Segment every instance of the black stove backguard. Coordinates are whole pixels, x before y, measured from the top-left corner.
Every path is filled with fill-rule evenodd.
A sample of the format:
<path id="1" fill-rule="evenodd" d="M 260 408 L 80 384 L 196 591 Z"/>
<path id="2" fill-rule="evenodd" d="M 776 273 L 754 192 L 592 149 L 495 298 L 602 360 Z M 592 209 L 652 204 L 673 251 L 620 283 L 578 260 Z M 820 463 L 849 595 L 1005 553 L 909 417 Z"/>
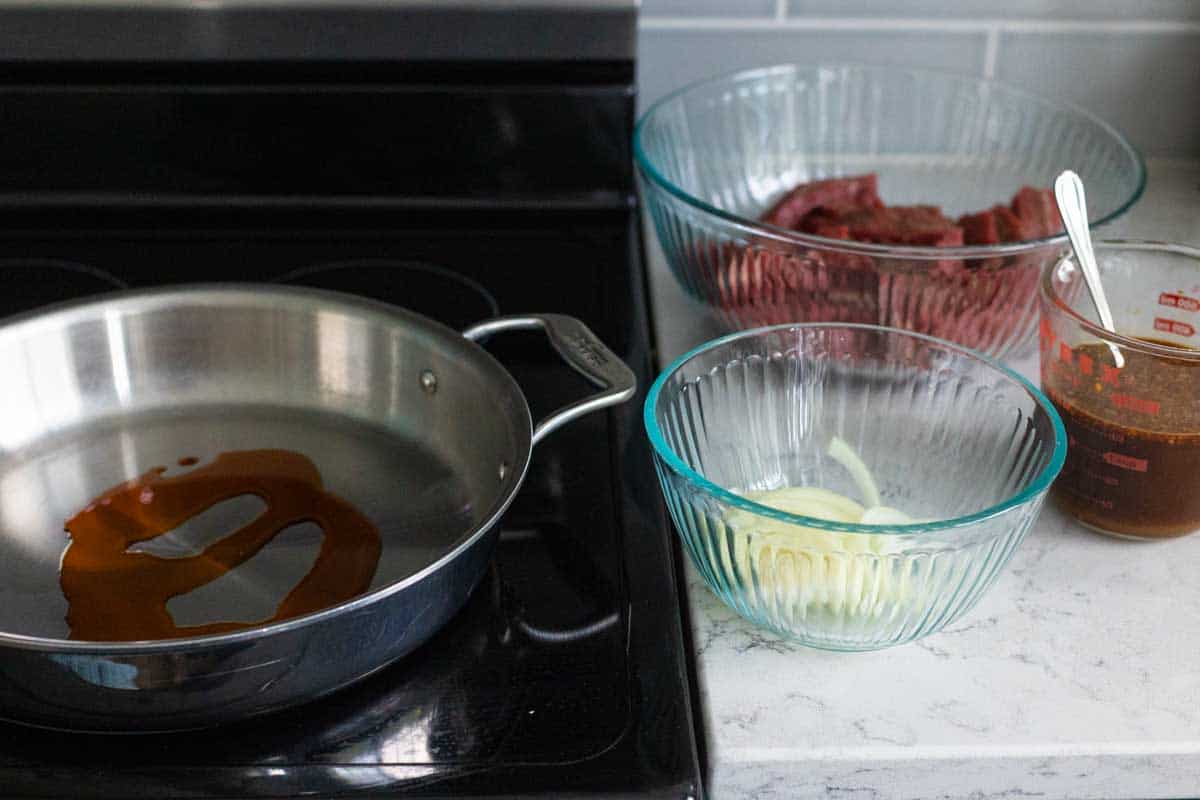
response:
<path id="1" fill-rule="evenodd" d="M 426 646 L 354 687 L 296 709 L 210 731 L 150 736 L 99 736 L 36 730 L 0 722 L 0 794 L 7 796 L 151 797 L 350 796 L 700 796 L 700 777 L 674 565 L 675 553 L 640 421 L 641 404 L 653 376 L 650 329 L 629 146 L 633 117 L 632 62 L 576 63 L 8 64 L 0 85 L 0 315 L 117 288 L 184 282 L 280 280 L 373 296 L 461 327 L 495 313 L 554 311 L 578 316 L 631 365 L 639 379 L 639 394 L 629 405 L 567 425 L 536 449 L 528 478 L 507 515 L 490 571 L 464 610 Z M 537 417 L 589 390 L 536 336 L 498 340 L 492 352 L 514 372 Z"/>
<path id="2" fill-rule="evenodd" d="M 45 212 L 81 210 L 98 215 L 90 221 L 137 221 L 130 209 L 148 209 L 153 219 L 175 210 L 181 224 L 244 223 L 243 211 L 318 211 L 327 219 L 373 212 L 354 225 L 373 219 L 389 225 L 403 212 L 431 208 L 588 208 L 621 206 L 632 198 L 630 64 L 604 62 L 575 65 L 289 64 L 202 64 L 116 67 L 8 65 L 0 74 L 0 206 L 10 227 Z M 226 211 L 213 217 L 197 211 Z"/>

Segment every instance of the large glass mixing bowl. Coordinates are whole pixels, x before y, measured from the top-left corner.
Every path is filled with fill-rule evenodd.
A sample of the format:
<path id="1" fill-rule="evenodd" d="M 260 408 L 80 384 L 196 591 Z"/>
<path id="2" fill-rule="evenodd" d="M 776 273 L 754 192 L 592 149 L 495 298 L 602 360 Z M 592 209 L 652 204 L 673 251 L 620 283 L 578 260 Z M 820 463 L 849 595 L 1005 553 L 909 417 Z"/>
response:
<path id="1" fill-rule="evenodd" d="M 1062 234 L 1022 242 L 955 247 L 909 246 L 857 242 L 802 233 L 758 221 L 758 217 L 779 197 L 802 181 L 876 172 L 880 196 L 890 205 L 939 205 L 950 218 L 1006 204 L 1022 186 L 1050 187 L 1061 169 L 1075 169 L 1087 186 L 1093 227 L 1116 219 L 1142 195 L 1146 173 L 1140 156 L 1117 130 L 1083 109 L 1037 97 L 999 82 L 935 71 L 881 65 L 781 65 L 720 77 L 683 88 L 649 108 L 636 126 L 634 148 L 644 200 L 670 267 L 683 289 L 707 308 L 727 331 L 780 323 L 832 321 L 878 324 L 928 333 L 1004 358 L 1031 346 L 1037 321 L 1037 287 L 1040 270 L 1063 254 L 1068 242 Z"/>

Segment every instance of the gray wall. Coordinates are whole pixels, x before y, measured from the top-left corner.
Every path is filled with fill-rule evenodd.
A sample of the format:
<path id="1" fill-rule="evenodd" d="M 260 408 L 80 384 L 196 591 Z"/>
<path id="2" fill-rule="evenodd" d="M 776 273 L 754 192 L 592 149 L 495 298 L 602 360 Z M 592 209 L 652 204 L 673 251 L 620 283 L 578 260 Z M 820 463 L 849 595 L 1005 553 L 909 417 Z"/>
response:
<path id="1" fill-rule="evenodd" d="M 1001 79 L 1046 96 L 1068 100 L 1093 111 L 1119 128 L 1148 156 L 1200 157 L 1200 0 L 734 0 L 643 0 L 639 36 L 639 80 L 642 108 L 670 90 L 697 79 L 732 70 L 781 62 L 862 61 L 933 67 Z"/>

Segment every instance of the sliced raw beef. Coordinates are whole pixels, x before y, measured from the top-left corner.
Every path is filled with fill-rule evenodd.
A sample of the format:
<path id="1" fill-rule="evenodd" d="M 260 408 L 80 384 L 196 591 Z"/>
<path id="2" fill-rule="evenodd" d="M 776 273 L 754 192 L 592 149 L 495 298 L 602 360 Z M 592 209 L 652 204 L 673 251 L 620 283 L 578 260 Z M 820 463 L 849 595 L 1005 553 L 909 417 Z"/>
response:
<path id="1" fill-rule="evenodd" d="M 858 209 L 881 208 L 883 204 L 878 195 L 876 174 L 862 175 L 822 180 L 801 184 L 786 194 L 768 211 L 761 218 L 762 222 L 790 229 L 797 229 L 802 219 L 816 208 L 823 208 L 837 212 Z"/>
<path id="2" fill-rule="evenodd" d="M 992 351 L 1022 334 L 1036 315 L 1036 285 L 1042 266 L 1057 255 L 1058 248 L 1047 245 L 1019 253 L 967 259 L 911 256 L 888 253 L 866 255 L 842 248 L 798 242 L 784 250 L 777 241 L 730 243 L 717 254 L 715 276 L 722 310 L 739 327 L 795 321 L 853 321 L 890 325 L 928 333 Z M 878 195 L 875 174 L 808 182 L 790 191 L 761 218 L 766 223 L 820 237 L 888 245 L 940 247 L 997 245 L 1047 237 L 1062 231 L 1052 191 L 1023 187 L 1010 202 L 951 220 L 934 205 L 885 206 Z"/>
<path id="3" fill-rule="evenodd" d="M 1022 242 L 1034 237 L 1029 233 L 1028 227 L 1018 216 L 1005 206 L 997 205 L 994 210 L 999 235 L 1002 242 Z"/>
<path id="4" fill-rule="evenodd" d="M 962 216 L 956 222 L 945 217 L 937 206 L 885 206 L 878 194 L 878 178 L 874 173 L 798 184 L 760 218 L 766 223 L 823 237 L 889 244 L 928 246 L 984 245 L 1025 241 L 1055 235 L 1063 230 L 1052 190 L 1025 186 L 1018 191 L 1008 207 L 999 205 L 977 213 Z"/>
<path id="5" fill-rule="evenodd" d="M 717 285 L 721 309 L 741 327 L 809 320 L 873 323 L 877 321 L 876 297 L 878 277 L 871 258 L 849 253 L 832 253 L 813 250 L 792 255 L 763 250 L 750 245 L 727 251 L 724 269 L 719 273 Z"/>
<path id="6" fill-rule="evenodd" d="M 963 230 L 941 213 L 941 208 L 934 206 L 892 206 L 854 211 L 842 215 L 840 221 L 848 227 L 850 238 L 857 241 L 890 244 L 943 247 L 963 245 Z"/>
<path id="7" fill-rule="evenodd" d="M 842 221 L 841 214 L 831 209 L 820 207 L 810 212 L 802 218 L 796 227 L 798 231 L 828 238 L 841 239 L 850 239 L 850 227 Z"/>
<path id="8" fill-rule="evenodd" d="M 963 230 L 963 242 L 968 245 L 989 245 L 1007 242 L 1019 242 L 1031 237 L 1027 234 L 1025 224 L 1006 206 L 998 205 L 990 209 L 974 214 L 965 215 L 959 218 L 958 224 Z"/>
<path id="9" fill-rule="evenodd" d="M 1039 189 L 1027 186 L 1020 189 L 1014 197 L 1011 206 L 1013 212 L 1021 220 L 1027 239 L 1041 238 L 1055 235 L 1063 231 L 1061 219 L 1057 207 L 1053 191 L 1049 189 Z"/>
<path id="10" fill-rule="evenodd" d="M 959 218 L 958 223 L 963 230 L 964 242 L 969 245 L 984 245 L 995 244 L 1001 241 L 998 230 L 998 225 L 994 209 L 964 215 Z"/>

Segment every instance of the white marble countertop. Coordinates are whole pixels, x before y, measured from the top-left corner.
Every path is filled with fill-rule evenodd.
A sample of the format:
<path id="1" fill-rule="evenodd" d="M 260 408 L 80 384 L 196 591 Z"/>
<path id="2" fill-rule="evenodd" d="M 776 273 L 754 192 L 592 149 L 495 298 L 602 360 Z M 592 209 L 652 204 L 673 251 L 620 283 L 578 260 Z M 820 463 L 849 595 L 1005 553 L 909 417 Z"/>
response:
<path id="1" fill-rule="evenodd" d="M 1048 506 L 993 588 L 967 616 L 941 632 L 912 644 L 866 654 L 831 654 L 791 644 L 742 620 L 717 600 L 689 564 L 687 580 L 707 743 L 710 797 L 723 798 L 1174 798 L 1200 795 L 1200 536 L 1148 544 L 1119 541 L 1091 534 Z M 1147 193 L 1130 213 L 1102 234 L 1200 243 L 1200 163 L 1151 161 Z M 673 281 L 651 230 L 647 237 L 660 364 L 720 333 Z M 1036 356 L 1017 367 L 1035 375 Z"/>

